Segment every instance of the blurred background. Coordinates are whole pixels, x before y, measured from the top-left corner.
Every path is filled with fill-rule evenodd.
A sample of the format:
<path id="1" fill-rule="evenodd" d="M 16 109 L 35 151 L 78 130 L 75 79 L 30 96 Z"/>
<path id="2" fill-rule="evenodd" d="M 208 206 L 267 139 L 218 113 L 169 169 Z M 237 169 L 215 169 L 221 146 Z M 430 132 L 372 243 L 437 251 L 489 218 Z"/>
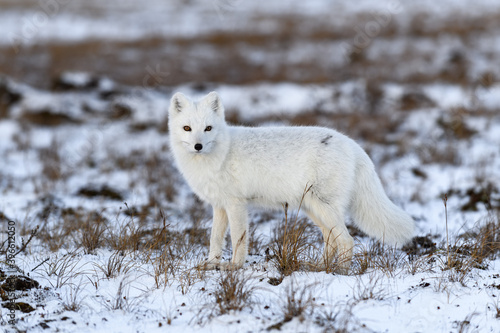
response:
<path id="1" fill-rule="evenodd" d="M 297 1 L 293 0 L 269 0 L 264 2 L 237 0 L 148 0 L 144 1 L 120 0 L 0 0 L 0 72 L 22 82 L 41 88 L 51 88 L 57 76 L 66 71 L 82 71 L 108 77 L 120 83 L 139 86 L 170 86 L 188 83 L 202 84 L 206 82 L 233 84 L 246 84 L 264 81 L 270 82 L 327 83 L 363 78 L 373 82 L 424 83 L 447 82 L 465 85 L 487 83 L 500 74 L 500 2 L 492 0 L 429 1 L 389 0 L 385 1 L 363 0 L 357 2 L 328 0 Z"/>

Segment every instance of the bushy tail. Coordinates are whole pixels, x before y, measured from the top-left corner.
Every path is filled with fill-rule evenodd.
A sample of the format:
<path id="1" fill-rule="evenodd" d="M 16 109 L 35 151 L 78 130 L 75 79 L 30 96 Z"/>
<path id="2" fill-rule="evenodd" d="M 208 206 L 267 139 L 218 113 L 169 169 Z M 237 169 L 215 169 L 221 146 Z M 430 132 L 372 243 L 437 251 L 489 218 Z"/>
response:
<path id="1" fill-rule="evenodd" d="M 361 158 L 362 160 L 357 167 L 355 190 L 351 208 L 352 217 L 359 228 L 370 236 L 378 239 L 386 244 L 402 246 L 413 237 L 414 229 L 414 221 L 408 214 L 398 207 L 387 197 L 377 174 L 369 157 L 366 155 Z"/>

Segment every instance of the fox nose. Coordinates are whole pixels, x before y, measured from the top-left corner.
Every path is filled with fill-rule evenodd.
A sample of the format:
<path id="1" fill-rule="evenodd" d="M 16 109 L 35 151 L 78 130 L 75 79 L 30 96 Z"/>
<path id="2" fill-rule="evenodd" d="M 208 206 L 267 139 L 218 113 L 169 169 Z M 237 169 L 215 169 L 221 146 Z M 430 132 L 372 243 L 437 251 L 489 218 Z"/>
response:
<path id="1" fill-rule="evenodd" d="M 196 149 L 194 150 L 201 151 L 203 147 L 202 144 L 198 143 L 196 144 L 195 144 L 194 148 Z"/>

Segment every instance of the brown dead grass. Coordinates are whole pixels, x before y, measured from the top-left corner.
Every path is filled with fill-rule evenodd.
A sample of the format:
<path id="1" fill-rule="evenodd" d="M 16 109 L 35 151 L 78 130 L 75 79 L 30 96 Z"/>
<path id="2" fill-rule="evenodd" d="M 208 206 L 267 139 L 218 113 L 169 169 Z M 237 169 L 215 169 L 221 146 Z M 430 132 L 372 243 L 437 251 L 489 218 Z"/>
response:
<path id="1" fill-rule="evenodd" d="M 251 308 L 253 303 L 252 299 L 252 295 L 255 289 L 250 283 L 251 280 L 244 276 L 243 271 L 233 270 L 229 270 L 227 271 L 222 271 L 217 283 L 217 287 L 213 293 L 214 299 L 217 306 L 217 314 L 220 315 L 226 314 L 232 311 L 240 311 L 246 308 Z"/>
<path id="2" fill-rule="evenodd" d="M 289 220 L 287 216 L 277 229 L 272 242 L 271 247 L 273 254 L 270 258 L 272 262 L 282 276 L 287 276 L 296 271 L 304 270 L 314 264 L 314 260 L 311 260 L 311 253 L 315 251 L 318 252 L 317 245 L 311 238 L 310 229 L 314 227 L 306 219 L 293 219 Z"/>

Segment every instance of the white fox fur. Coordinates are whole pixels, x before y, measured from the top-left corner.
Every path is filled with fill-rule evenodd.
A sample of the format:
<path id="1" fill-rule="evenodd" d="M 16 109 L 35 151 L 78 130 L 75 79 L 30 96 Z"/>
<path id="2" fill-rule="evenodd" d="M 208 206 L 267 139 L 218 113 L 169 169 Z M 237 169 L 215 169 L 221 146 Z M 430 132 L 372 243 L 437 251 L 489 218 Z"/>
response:
<path id="1" fill-rule="evenodd" d="M 285 204 L 296 208 L 301 207 L 321 230 L 325 241 L 324 259 L 330 263 L 335 253 L 345 261 L 345 268 L 349 268 L 354 242 L 345 225 L 345 215 L 349 212 L 359 228 L 369 235 L 387 244 L 402 245 L 413 236 L 414 222 L 410 216 L 390 201 L 384 191 L 373 164 L 362 148 L 351 139 L 334 130 L 320 127 L 265 127 L 257 128 L 230 126 L 225 123 L 224 108 L 217 93 L 212 92 L 196 103 L 179 92 L 172 97 L 169 112 L 169 130 L 171 149 L 178 168 L 192 189 L 200 198 L 213 206 L 213 222 L 207 268 L 238 268 L 244 264 L 247 253 L 248 234 L 247 207 L 250 203 L 280 209 Z M 229 223 L 233 251 L 232 264 L 220 263 L 224 237 Z"/>

